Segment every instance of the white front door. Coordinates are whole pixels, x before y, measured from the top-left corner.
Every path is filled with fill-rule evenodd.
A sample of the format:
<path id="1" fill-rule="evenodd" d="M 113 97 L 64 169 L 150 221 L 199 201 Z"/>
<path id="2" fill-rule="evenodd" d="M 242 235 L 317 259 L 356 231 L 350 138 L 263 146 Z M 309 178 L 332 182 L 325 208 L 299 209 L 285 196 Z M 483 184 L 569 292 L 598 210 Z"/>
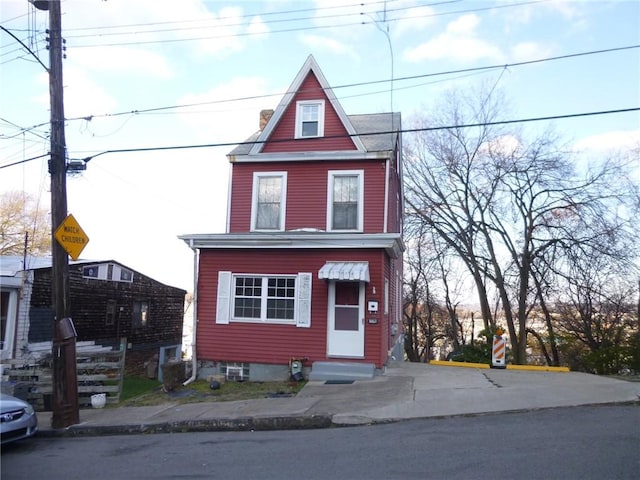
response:
<path id="1" fill-rule="evenodd" d="M 365 282 L 329 281 L 328 314 L 328 339 L 327 352 L 328 356 L 358 358 L 364 358 L 364 312 Z"/>

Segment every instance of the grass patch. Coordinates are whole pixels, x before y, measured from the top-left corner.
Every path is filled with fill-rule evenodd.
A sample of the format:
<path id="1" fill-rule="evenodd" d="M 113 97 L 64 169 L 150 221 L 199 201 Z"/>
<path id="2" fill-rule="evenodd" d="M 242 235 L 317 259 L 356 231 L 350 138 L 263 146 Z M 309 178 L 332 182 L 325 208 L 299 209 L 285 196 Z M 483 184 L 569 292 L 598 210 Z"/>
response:
<path id="1" fill-rule="evenodd" d="M 123 387 L 120 398 L 121 402 L 146 394 L 161 388 L 162 384 L 156 380 L 139 377 L 125 376 L 123 383 Z"/>
<path id="2" fill-rule="evenodd" d="M 112 406 L 146 406 L 159 405 L 167 403 L 187 403 L 233 401 L 273 397 L 295 396 L 304 386 L 306 382 L 225 382 L 216 390 L 211 389 L 208 382 L 201 380 L 197 380 L 186 386 L 181 385 L 170 392 L 164 392 L 161 382 L 137 377 L 125 377 L 120 403 Z"/>

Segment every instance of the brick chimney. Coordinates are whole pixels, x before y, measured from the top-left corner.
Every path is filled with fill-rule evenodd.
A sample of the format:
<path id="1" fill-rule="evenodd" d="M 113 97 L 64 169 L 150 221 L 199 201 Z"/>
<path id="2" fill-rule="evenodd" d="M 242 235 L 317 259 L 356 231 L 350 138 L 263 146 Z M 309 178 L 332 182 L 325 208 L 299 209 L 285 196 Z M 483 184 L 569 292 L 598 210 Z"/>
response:
<path id="1" fill-rule="evenodd" d="M 260 131 L 264 130 L 264 129 L 274 112 L 274 110 L 272 109 L 264 109 L 266 110 L 261 110 L 260 114 L 260 118 L 259 127 Z"/>

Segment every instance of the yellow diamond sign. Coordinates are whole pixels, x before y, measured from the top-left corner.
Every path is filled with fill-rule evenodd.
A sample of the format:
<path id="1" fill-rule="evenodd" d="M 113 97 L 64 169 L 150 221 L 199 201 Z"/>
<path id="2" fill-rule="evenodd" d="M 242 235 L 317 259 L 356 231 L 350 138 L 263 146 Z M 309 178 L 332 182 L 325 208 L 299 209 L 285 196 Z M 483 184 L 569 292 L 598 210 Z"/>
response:
<path id="1" fill-rule="evenodd" d="M 69 214 L 56 230 L 54 235 L 56 239 L 73 260 L 77 260 L 82 251 L 89 241 L 88 237 L 79 225 L 73 215 Z"/>

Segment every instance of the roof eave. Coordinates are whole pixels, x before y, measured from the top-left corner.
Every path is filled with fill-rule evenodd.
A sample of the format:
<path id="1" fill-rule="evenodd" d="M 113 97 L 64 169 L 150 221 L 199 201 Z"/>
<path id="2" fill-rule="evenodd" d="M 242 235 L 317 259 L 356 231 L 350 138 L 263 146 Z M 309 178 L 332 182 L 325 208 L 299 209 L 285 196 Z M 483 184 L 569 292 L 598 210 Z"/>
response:
<path id="1" fill-rule="evenodd" d="M 284 232 L 275 234 L 254 233 L 246 234 L 188 234 L 179 236 L 190 248 L 195 249 L 323 249 L 331 248 L 342 249 L 356 249 L 360 248 L 373 249 L 379 248 L 385 250 L 393 259 L 401 256 L 404 249 L 401 233 L 371 234 L 329 233 L 323 232 L 314 233 Z"/>
<path id="2" fill-rule="evenodd" d="M 269 162 L 310 161 L 361 160 L 384 160 L 389 158 L 393 155 L 393 151 L 379 151 L 365 152 L 353 150 L 355 151 L 304 151 L 298 152 L 268 153 L 241 155 L 227 155 L 229 162 L 234 163 Z"/>

